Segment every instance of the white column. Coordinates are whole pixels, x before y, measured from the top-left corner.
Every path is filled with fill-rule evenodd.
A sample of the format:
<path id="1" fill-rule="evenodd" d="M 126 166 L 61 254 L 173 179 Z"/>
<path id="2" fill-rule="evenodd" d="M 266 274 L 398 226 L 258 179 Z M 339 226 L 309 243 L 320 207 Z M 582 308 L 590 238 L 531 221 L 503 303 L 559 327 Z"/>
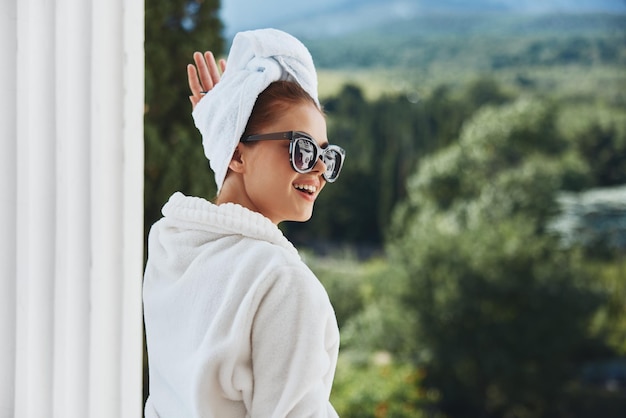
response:
<path id="1" fill-rule="evenodd" d="M 54 289 L 56 209 L 55 186 L 56 157 L 55 146 L 55 123 L 54 12 L 53 3 L 45 0 L 18 1 L 17 26 L 17 163 L 17 273 L 16 278 L 17 296 L 15 383 L 16 398 L 15 417 L 45 417 L 52 408 L 52 392 L 53 302 Z"/>
<path id="2" fill-rule="evenodd" d="M 16 275 L 16 206 L 13 199 L 16 193 L 17 153 L 15 106 L 17 94 L 15 61 L 17 45 L 17 4 L 12 1 L 1 1 L 0 6 L 0 53 L 4 57 L 0 62 L 0 80 L 4 81 L 4 90 L 0 97 L 0 177 L 0 248 L 0 396 L 0 417 L 12 417 L 14 409 L 15 347 L 16 317 L 15 313 Z"/>
<path id="3" fill-rule="evenodd" d="M 144 152 L 143 129 L 143 118 L 145 106 L 144 93 L 144 0 L 122 1 L 122 27 L 125 34 L 123 40 L 124 62 L 123 82 L 124 86 L 123 107 L 125 109 L 123 123 L 123 153 L 127 162 L 123 166 L 123 222 L 122 226 L 123 258 L 123 277 L 127 278 L 122 282 L 122 313 L 121 346 L 122 353 L 130 353 L 134 355 L 121 355 L 121 384 L 118 389 L 121 393 L 121 417 L 135 417 L 137 412 L 143 415 L 142 392 L 138 395 L 137 390 L 142 389 L 143 377 L 143 322 L 141 297 L 142 293 L 144 225 L 143 218 Z"/>
<path id="4" fill-rule="evenodd" d="M 92 54 L 90 25 L 91 7 L 90 2 L 81 0 L 58 0 L 56 10 L 56 35 L 55 55 L 56 89 L 57 187 L 56 199 L 57 215 L 56 220 L 58 233 L 56 237 L 57 256 L 55 270 L 55 325 L 53 405 L 54 415 L 72 418 L 87 417 L 88 405 L 87 383 L 89 379 L 90 289 L 91 243 L 90 214 L 90 128 L 91 118 L 89 104 L 92 97 L 90 86 L 90 61 Z"/>
<path id="5" fill-rule="evenodd" d="M 121 289 L 123 266 L 123 248 L 114 244 L 122 242 L 122 206 L 123 202 L 122 173 L 122 128 L 123 118 L 115 107 L 123 104 L 123 90 L 109 87 L 123 85 L 123 57 L 120 53 L 122 44 L 122 26 L 119 17 L 121 7 L 120 0 L 94 1 L 92 13 L 93 35 L 91 50 L 96 51 L 91 62 L 91 88 L 93 96 L 91 103 L 92 124 L 91 129 L 92 146 L 91 155 L 91 197 L 92 207 L 91 216 L 93 259 L 93 273 L 91 279 L 92 311 L 91 344 L 90 417 L 106 417 L 119 416 L 121 393 L 114 388 L 121 383 L 120 377 L 121 351 L 119 346 L 121 337 Z"/>
<path id="6" fill-rule="evenodd" d="M 1 2 L 0 39 L 3 57 L 0 75 L 6 87 L 0 97 L 0 132 L 3 140 L 0 156 L 0 220 L 3 233 L 0 237 L 0 417 L 142 417 L 142 351 L 141 285 L 143 264 L 143 0 L 9 0 Z"/>

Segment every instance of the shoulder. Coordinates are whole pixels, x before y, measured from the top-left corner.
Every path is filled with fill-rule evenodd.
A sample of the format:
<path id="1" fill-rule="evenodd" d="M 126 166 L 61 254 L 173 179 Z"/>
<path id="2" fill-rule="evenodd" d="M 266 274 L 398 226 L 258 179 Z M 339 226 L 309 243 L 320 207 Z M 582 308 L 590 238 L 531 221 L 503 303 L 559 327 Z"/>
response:
<path id="1" fill-rule="evenodd" d="M 312 283 L 319 283 L 316 276 L 302 260 L 298 254 L 268 242 L 251 239 L 247 239 L 242 242 L 242 262 L 246 263 L 259 272 L 259 276 L 263 277 L 265 281 L 276 282 L 281 282 L 285 281 L 293 285 L 309 285 Z"/>
<path id="2" fill-rule="evenodd" d="M 333 311 L 328 294 L 319 280 L 311 270 L 301 261 L 296 262 L 280 264 L 273 267 L 265 279 L 268 290 L 271 294 L 271 299 L 280 301 L 280 304 L 285 307 L 290 306 L 299 311 L 303 311 L 310 310 L 321 315 L 324 312 L 328 312 Z"/>
<path id="3" fill-rule="evenodd" d="M 244 239 L 238 243 L 240 250 L 239 268 L 248 270 L 255 279 L 259 292 L 271 292 L 276 295 L 283 294 L 287 297 L 313 297 L 328 299 L 327 293 L 318 279 L 308 266 L 304 263 L 298 254 L 268 242 L 251 239 Z"/>

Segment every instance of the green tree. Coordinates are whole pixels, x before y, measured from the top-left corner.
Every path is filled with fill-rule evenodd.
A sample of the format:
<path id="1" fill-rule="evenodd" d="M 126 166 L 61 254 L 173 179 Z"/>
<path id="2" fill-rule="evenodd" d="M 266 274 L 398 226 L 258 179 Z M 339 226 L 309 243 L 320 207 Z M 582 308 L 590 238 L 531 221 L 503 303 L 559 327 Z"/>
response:
<path id="1" fill-rule="evenodd" d="M 145 77 L 146 97 L 144 125 L 145 132 L 145 230 L 160 217 L 160 209 L 170 195 L 177 190 L 196 195 L 211 195 L 216 190 L 208 163 L 203 154 L 200 136 L 193 123 L 186 76 L 186 65 L 191 62 L 192 53 L 197 50 L 212 50 L 217 56 L 223 52 L 222 25 L 217 15 L 220 4 L 218 0 L 147 0 L 145 7 L 145 54 L 146 72 Z"/>
<path id="2" fill-rule="evenodd" d="M 597 187 L 602 187 L 620 185 L 626 183 L 626 129 L 619 129 L 615 122 L 610 124 L 603 125 L 597 122 L 588 127 L 588 129 L 579 136 L 578 143 L 580 153 L 585 159 L 590 167 L 592 178 L 592 184 Z"/>
<path id="3" fill-rule="evenodd" d="M 532 417 L 555 416 L 558 396 L 579 365 L 581 353 L 594 344 L 587 332 L 590 319 L 601 301 L 601 295 L 594 291 L 576 252 L 559 248 L 556 236 L 547 235 L 545 225 L 553 214 L 555 193 L 564 186 L 566 180 L 585 175 L 584 165 L 570 154 L 566 143 L 556 132 L 554 107 L 537 101 L 520 100 L 509 105 L 481 110 L 464 126 L 459 142 L 423 160 L 408 186 L 408 198 L 395 214 L 390 251 L 394 262 L 406 269 L 409 283 L 406 304 L 415 316 L 416 361 L 425 365 L 427 374 L 424 383 L 440 392 L 442 411 L 452 417 Z"/>

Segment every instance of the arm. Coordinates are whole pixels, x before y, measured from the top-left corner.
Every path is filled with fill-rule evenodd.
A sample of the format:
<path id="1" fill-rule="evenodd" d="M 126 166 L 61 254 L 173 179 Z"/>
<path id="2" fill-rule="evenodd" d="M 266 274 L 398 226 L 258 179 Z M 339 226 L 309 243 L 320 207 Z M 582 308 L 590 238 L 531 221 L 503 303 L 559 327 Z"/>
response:
<path id="1" fill-rule="evenodd" d="M 192 110 L 205 94 L 213 88 L 219 81 L 221 77 L 219 72 L 223 73 L 226 68 L 226 62 L 223 58 L 216 62 L 212 52 L 208 51 L 203 54 L 199 52 L 194 52 L 193 57 L 195 64 L 188 64 L 187 69 L 188 81 L 191 92 L 189 98 L 192 104 Z"/>
<path id="2" fill-rule="evenodd" d="M 252 418 L 261 417 L 283 418 L 288 417 L 314 417 L 319 418 L 338 417 L 328 400 L 336 365 L 339 337 L 336 319 L 326 292 L 311 272 L 298 268 L 282 268 L 260 305 L 254 319 L 252 338 L 254 389 L 250 413 Z"/>

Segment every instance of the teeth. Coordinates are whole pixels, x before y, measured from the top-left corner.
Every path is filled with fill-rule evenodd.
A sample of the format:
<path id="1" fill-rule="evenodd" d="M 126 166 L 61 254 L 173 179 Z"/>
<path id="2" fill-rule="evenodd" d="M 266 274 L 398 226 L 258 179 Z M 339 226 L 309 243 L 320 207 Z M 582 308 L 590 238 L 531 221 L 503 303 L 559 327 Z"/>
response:
<path id="1" fill-rule="evenodd" d="M 317 191 L 317 187 L 312 185 L 298 184 L 294 184 L 294 187 L 297 189 L 305 191 L 309 193 L 314 193 Z"/>

